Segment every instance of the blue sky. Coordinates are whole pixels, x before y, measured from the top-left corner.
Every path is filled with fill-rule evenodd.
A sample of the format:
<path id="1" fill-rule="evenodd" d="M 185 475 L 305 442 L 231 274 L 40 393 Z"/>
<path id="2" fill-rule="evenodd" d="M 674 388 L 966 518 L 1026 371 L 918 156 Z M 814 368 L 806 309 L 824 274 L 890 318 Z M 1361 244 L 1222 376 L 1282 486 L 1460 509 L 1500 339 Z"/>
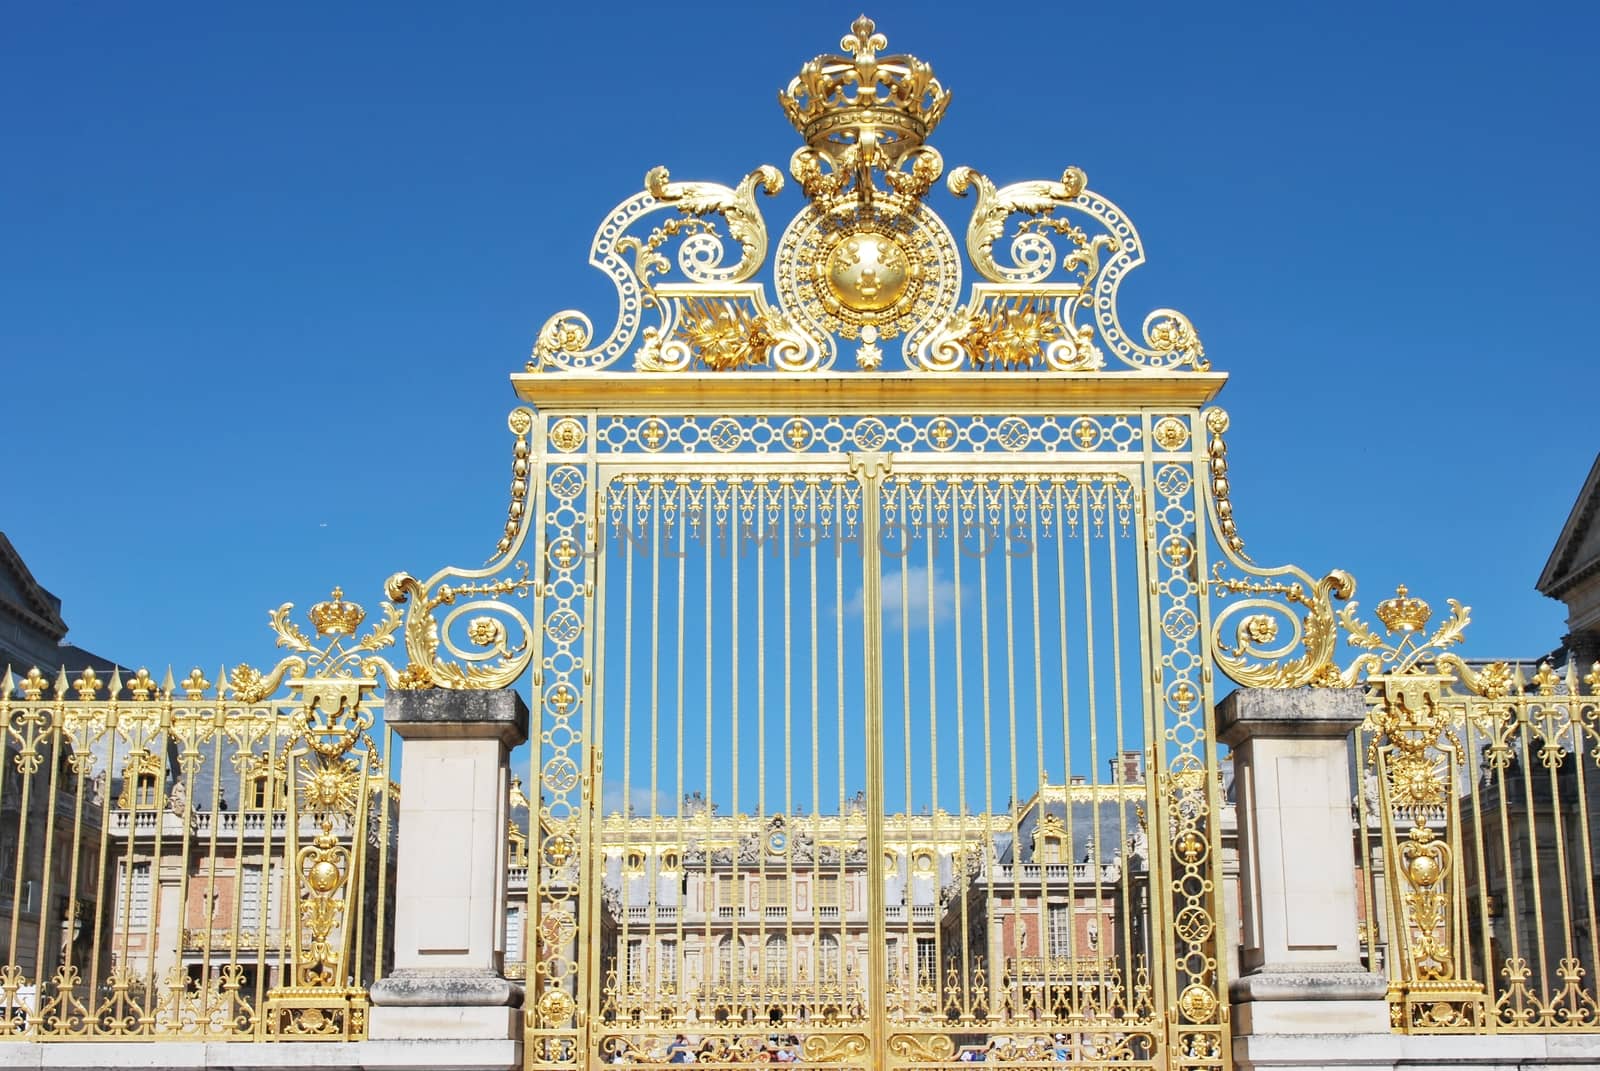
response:
<path id="1" fill-rule="evenodd" d="M 837 44 L 855 5 L 627 9 L 590 5 L 353 6 L 9 5 L 0 50 L 5 153 L 0 171 L 0 355 L 7 405 L 5 529 L 42 582 L 63 598 L 74 641 L 128 664 L 272 662 L 268 608 L 317 601 L 335 582 L 373 609 L 388 573 L 483 560 L 501 531 L 509 466 L 504 415 L 514 402 L 508 383 L 548 313 L 573 305 L 608 314 L 610 287 L 584 264 L 595 223 L 661 162 L 677 177 L 733 181 L 758 162 L 785 163 L 796 142 L 773 97 L 802 61 Z M 1403 580 L 1437 605 L 1453 595 L 1475 608 L 1467 653 L 1528 656 L 1557 643 L 1563 612 L 1531 588 L 1600 443 L 1588 336 L 1596 312 L 1595 99 L 1589 56 L 1600 19 L 1580 5 L 1075 6 L 991 6 L 885 3 L 870 8 L 892 45 L 929 59 L 955 98 L 935 140 L 950 166 L 968 162 L 1003 181 L 1054 176 L 1071 163 L 1133 216 L 1150 258 L 1122 291 L 1129 310 L 1170 304 L 1191 316 L 1216 367 L 1227 370 L 1236 515 L 1256 560 L 1352 569 L 1367 608 Z"/>

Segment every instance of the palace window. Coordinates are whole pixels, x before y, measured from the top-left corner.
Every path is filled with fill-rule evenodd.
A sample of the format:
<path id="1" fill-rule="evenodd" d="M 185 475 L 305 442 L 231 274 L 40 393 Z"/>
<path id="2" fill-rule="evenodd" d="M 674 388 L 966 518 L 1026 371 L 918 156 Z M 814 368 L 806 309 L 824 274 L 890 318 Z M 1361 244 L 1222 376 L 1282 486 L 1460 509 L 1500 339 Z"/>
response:
<path id="1" fill-rule="evenodd" d="M 248 775 L 244 795 L 244 809 L 251 811 L 282 810 L 286 806 L 285 779 L 280 771 L 269 766 L 264 757 L 256 770 Z"/>
<path id="2" fill-rule="evenodd" d="M 625 871 L 631 874 L 643 873 L 645 862 L 645 856 L 642 850 L 634 849 L 627 852 L 624 861 Z"/>
<path id="3" fill-rule="evenodd" d="M 818 971 L 820 979 L 824 981 L 837 981 L 841 972 L 839 939 L 831 934 L 825 934 L 820 937 L 818 944 Z M 891 953 L 891 962 L 890 973 L 892 977 L 893 970 Z"/>
<path id="4" fill-rule="evenodd" d="M 733 875 L 723 874 L 718 876 L 717 883 L 717 907 L 733 908 L 738 906 L 737 886 Z"/>
<path id="5" fill-rule="evenodd" d="M 150 919 L 151 867 L 150 862 L 135 862 L 129 870 L 127 863 L 119 864 L 118 903 L 119 929 L 124 930 L 147 927 Z"/>
<path id="6" fill-rule="evenodd" d="M 239 896 L 239 925 L 241 930 L 255 930 L 260 926 L 263 868 L 258 864 L 245 864 L 240 870 Z"/>
<path id="7" fill-rule="evenodd" d="M 781 874 L 767 874 L 765 881 L 765 892 L 764 905 L 770 907 L 787 907 L 789 902 L 789 883 L 787 875 Z"/>
<path id="8" fill-rule="evenodd" d="M 786 982 L 788 970 L 788 951 L 786 938 L 780 935 L 773 935 L 767 939 L 765 953 L 767 981 L 769 985 L 781 985 Z"/>
<path id="9" fill-rule="evenodd" d="M 644 981 L 644 943 L 642 939 L 630 939 L 627 946 L 624 981 L 629 983 Z"/>
<path id="10" fill-rule="evenodd" d="M 937 967 L 936 944 L 933 938 L 919 938 L 916 940 L 917 980 L 919 985 L 932 983 L 937 984 L 938 978 Z"/>
<path id="11" fill-rule="evenodd" d="M 678 944 L 675 939 L 661 940 L 657 957 L 657 985 L 663 987 L 665 991 L 675 991 L 679 969 Z"/>
<path id="12" fill-rule="evenodd" d="M 1050 904 L 1049 909 L 1049 941 L 1050 955 L 1054 958 L 1067 958 L 1074 954 L 1072 926 L 1072 910 L 1069 904 Z"/>
<path id="13" fill-rule="evenodd" d="M 118 806 L 126 810 L 156 810 L 162 807 L 161 788 L 162 764 L 160 758 L 142 750 L 135 750 L 129 754 L 123 775 L 123 786 L 117 801 Z"/>
<path id="14" fill-rule="evenodd" d="M 718 940 L 716 950 L 717 982 L 722 985 L 732 985 L 732 946 L 729 938 L 723 937 Z"/>
<path id="15" fill-rule="evenodd" d="M 827 907 L 838 907 L 840 903 L 840 882 L 837 874 L 822 874 L 815 879 L 816 891 L 816 902 L 818 906 Z"/>
<path id="16" fill-rule="evenodd" d="M 508 865 L 516 867 L 523 867 L 528 865 L 528 839 L 517 826 L 513 824 L 508 828 L 507 843 L 507 851 Z"/>
<path id="17" fill-rule="evenodd" d="M 523 958 L 522 942 L 523 938 L 523 929 L 522 908 L 518 906 L 509 907 L 506 915 L 505 956 L 506 961 L 512 963 L 521 962 Z"/>

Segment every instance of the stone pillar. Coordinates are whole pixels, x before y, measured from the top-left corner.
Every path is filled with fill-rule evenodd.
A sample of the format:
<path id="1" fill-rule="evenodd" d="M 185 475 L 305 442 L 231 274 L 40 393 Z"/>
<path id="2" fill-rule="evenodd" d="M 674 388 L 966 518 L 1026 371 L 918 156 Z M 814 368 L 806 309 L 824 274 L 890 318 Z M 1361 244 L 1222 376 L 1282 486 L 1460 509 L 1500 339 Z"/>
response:
<path id="1" fill-rule="evenodd" d="M 1388 1029 L 1385 979 L 1361 966 L 1352 840 L 1348 740 L 1367 712 L 1363 695 L 1356 689 L 1303 688 L 1299 689 L 1239 689 L 1217 707 L 1219 738 L 1233 748 L 1236 784 L 1243 940 L 1240 956 L 1241 975 L 1230 986 L 1234 1034 L 1338 1034 L 1384 1032 Z"/>
<path id="2" fill-rule="evenodd" d="M 399 810 L 393 972 L 372 985 L 369 1031 L 370 1038 L 520 1039 L 522 989 L 503 977 L 503 923 L 506 895 L 510 749 L 526 740 L 529 712 L 515 690 L 478 691 L 428 689 L 390 693 L 385 718 L 404 742 L 401 763 L 402 798 Z"/>

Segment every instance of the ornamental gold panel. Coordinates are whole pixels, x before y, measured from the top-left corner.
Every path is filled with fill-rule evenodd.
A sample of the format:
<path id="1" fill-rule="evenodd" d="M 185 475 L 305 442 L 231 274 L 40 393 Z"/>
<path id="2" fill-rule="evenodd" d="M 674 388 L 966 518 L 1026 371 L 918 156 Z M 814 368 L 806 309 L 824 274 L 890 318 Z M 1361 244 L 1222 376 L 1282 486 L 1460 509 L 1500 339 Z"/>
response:
<path id="1" fill-rule="evenodd" d="M 386 753 L 373 737 L 383 689 L 402 678 L 382 652 L 394 645 L 401 618 L 389 603 L 363 633 L 367 612 L 336 589 L 307 611 L 308 632 L 284 604 L 268 616 L 279 646 L 291 652 L 266 672 L 244 664 L 215 673 L 215 686 L 199 668 L 176 682 L 170 669 L 159 681 L 147 671 L 59 673 L 53 683 L 37 670 L 0 673 L 0 728 L 6 769 L 0 779 L 7 885 L 0 907 L 0 1041 L 125 1040 L 351 1040 L 366 1036 L 367 984 L 387 968 L 391 938 L 392 833 L 398 796 Z"/>
<path id="2" fill-rule="evenodd" d="M 1362 778 L 1357 798 L 1357 855 L 1372 923 L 1362 931 L 1368 961 L 1388 973 L 1392 1025 L 1408 1033 L 1592 1032 L 1600 1029 L 1595 989 L 1597 893 L 1593 880 L 1600 802 L 1600 667 L 1529 668 L 1504 662 L 1469 663 L 1449 649 L 1463 640 L 1470 610 L 1453 600 L 1437 623 L 1431 606 L 1402 587 L 1374 608 L 1380 628 L 1367 623 L 1352 602 L 1340 614 L 1341 628 L 1359 654 L 1342 676 L 1367 688 L 1370 715 L 1355 736 Z"/>

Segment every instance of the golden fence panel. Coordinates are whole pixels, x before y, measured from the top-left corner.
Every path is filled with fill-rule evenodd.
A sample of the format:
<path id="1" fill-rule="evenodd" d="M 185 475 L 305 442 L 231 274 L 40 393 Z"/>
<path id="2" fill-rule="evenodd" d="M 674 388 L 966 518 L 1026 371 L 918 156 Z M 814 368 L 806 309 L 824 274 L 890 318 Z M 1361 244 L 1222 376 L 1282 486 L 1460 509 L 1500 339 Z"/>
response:
<path id="1" fill-rule="evenodd" d="M 366 986 L 386 966 L 392 939 L 393 832 L 399 792 L 390 775 L 394 748 L 377 746 L 382 703 L 375 690 L 394 672 L 368 652 L 384 645 L 394 626 L 382 622 L 360 641 L 352 638 L 365 614 L 338 593 L 311 609 L 315 641 L 288 620 L 288 604 L 273 615 L 274 627 L 294 652 L 267 675 L 242 665 L 210 682 L 198 668 L 180 681 L 112 671 L 103 681 L 93 668 L 48 679 L 36 669 L 0 677 L 0 1040 L 350 1039 L 365 1036 Z"/>
<path id="2" fill-rule="evenodd" d="M 594 554 L 550 560 L 594 614 L 583 701 L 546 677 L 548 735 L 526 761 L 537 795 L 512 788 L 507 971 L 542 987 L 528 1020 L 530 1068 L 580 1061 L 738 1066 L 769 1060 L 853 1066 L 934 1065 L 982 1059 L 1019 1065 L 1216 1066 L 1223 1063 L 1213 913 L 1202 908 L 1216 883 L 1204 797 L 1217 780 L 1206 748 L 1174 770 L 1162 757 L 1157 712 L 1146 701 L 1147 577 L 1188 563 L 1148 536 L 1135 465 L 989 467 L 898 457 L 893 469 L 864 479 L 839 456 L 778 466 L 759 458 L 694 467 L 602 466 L 592 482 L 551 480 L 552 517 L 581 495 L 595 496 Z M 550 579 L 549 666 L 567 666 L 573 609 Z M 569 711 L 583 710 L 587 784 L 575 778 Z M 883 648 L 876 684 L 852 667 L 864 646 Z M 1176 873 L 1156 874 L 1161 851 L 1174 851 Z M 1173 496 L 1195 486 L 1168 474 Z M 573 818 L 555 806 L 572 795 Z"/>
<path id="3" fill-rule="evenodd" d="M 1420 638 L 1432 612 L 1403 589 L 1378 607 L 1378 615 L 1397 642 L 1389 645 L 1351 615 L 1346 623 L 1355 644 L 1369 651 L 1351 672 L 1366 671 L 1370 717 L 1357 733 L 1356 842 L 1367 914 L 1363 934 L 1370 963 L 1387 968 L 1392 1025 L 1399 1031 L 1469 1033 L 1600 1031 L 1600 1010 L 1596 1003 L 1597 839 L 1600 835 L 1600 666 L 1528 667 L 1504 662 L 1470 663 L 1442 649 L 1459 640 L 1468 611 L 1452 601 L 1452 614 L 1425 642 Z"/>

